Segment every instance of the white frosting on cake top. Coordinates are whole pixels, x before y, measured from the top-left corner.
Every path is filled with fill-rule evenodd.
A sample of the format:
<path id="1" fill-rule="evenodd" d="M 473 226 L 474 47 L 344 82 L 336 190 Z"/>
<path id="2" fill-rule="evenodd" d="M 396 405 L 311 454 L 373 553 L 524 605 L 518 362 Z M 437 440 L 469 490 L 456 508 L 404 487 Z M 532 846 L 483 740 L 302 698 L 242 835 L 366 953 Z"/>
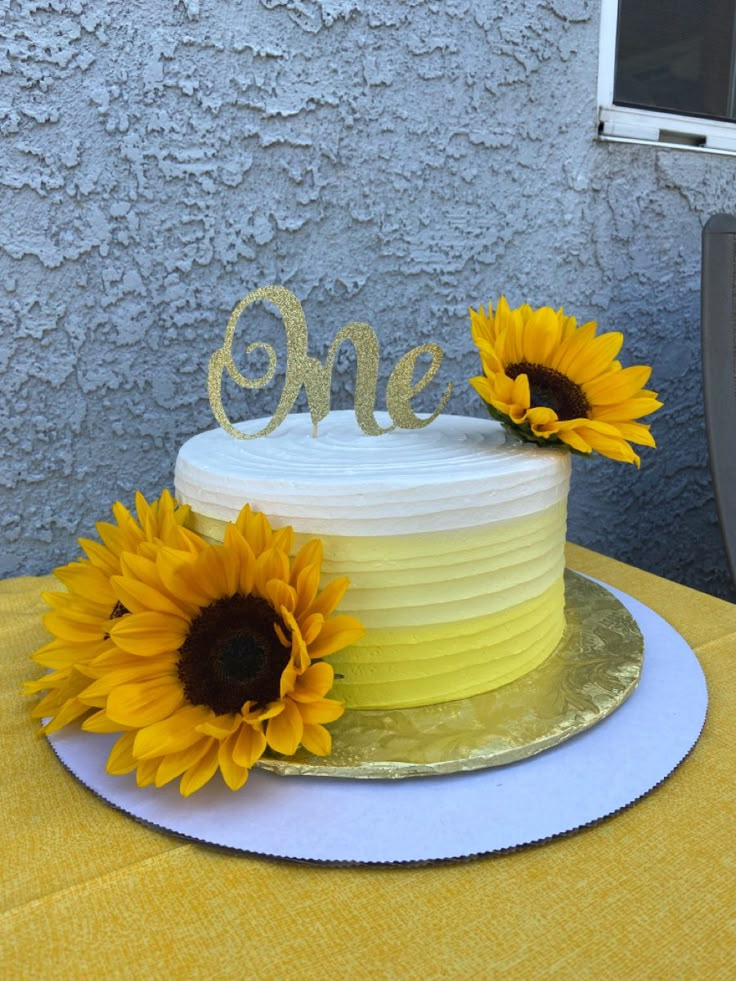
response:
<path id="1" fill-rule="evenodd" d="M 489 420 L 447 415 L 421 430 L 396 430 L 379 437 L 364 435 L 351 411 L 333 411 L 320 423 L 317 437 L 313 437 L 309 413 L 289 415 L 279 428 L 266 437 L 239 441 L 219 428 L 196 435 L 183 445 L 176 460 L 175 497 L 201 515 L 232 521 L 245 503 L 267 514 L 275 527 L 291 523 L 297 532 L 319 535 L 395 535 L 465 528 L 542 511 L 564 498 L 568 492 L 570 468 L 569 453 L 507 441 L 502 426 Z M 256 432 L 268 422 L 265 418 L 237 425 L 244 432 Z M 387 413 L 375 413 L 381 426 L 391 425 Z"/>

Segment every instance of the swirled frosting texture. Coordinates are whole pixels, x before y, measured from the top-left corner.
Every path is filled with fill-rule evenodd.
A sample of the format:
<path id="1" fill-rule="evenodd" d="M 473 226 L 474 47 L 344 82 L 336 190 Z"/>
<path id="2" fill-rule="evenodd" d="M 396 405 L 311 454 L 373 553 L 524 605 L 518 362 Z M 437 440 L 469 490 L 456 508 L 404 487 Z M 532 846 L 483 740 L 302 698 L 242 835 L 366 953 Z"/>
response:
<path id="1" fill-rule="evenodd" d="M 445 415 L 421 431 L 398 430 L 380 437 L 365 436 L 356 424 L 353 412 L 332 412 L 314 437 L 308 414 L 291 415 L 278 430 L 263 439 L 240 441 L 217 429 L 194 436 L 180 450 L 176 470 L 176 497 L 193 508 L 193 526 L 207 536 L 221 539 L 225 521 L 234 519 L 245 502 L 267 514 L 273 525 L 292 524 L 300 538 L 323 537 L 325 578 L 347 575 L 352 583 L 341 609 L 359 617 L 368 629 L 362 641 L 330 659 L 339 676 L 334 692 L 352 708 L 392 708 L 429 704 L 491 690 L 532 670 L 552 652 L 564 631 L 562 574 L 569 470 L 569 454 L 506 441 L 502 428 L 490 421 Z M 264 425 L 264 419 L 240 425 L 253 432 Z"/>

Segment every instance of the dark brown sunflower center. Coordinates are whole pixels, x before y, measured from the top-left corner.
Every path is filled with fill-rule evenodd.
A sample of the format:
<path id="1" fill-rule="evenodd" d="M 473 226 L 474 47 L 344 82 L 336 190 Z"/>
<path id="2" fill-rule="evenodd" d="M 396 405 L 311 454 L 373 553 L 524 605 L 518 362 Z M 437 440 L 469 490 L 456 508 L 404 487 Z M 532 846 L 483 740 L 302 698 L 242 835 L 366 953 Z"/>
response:
<path id="1" fill-rule="evenodd" d="M 280 643 L 273 626 L 281 621 L 272 607 L 260 597 L 239 594 L 219 600 L 203 609 L 192 622 L 186 639 L 179 652 L 178 672 L 187 699 L 191 704 L 208 706 L 218 715 L 238 712 L 245 701 L 250 700 L 262 705 L 280 697 L 280 677 L 289 660 L 289 650 Z"/>
<path id="2" fill-rule="evenodd" d="M 552 409 L 560 421 L 587 417 L 590 405 L 581 388 L 562 373 L 547 366 L 534 363 L 520 362 L 507 365 L 504 373 L 513 380 L 519 375 L 526 374 L 529 382 L 532 407 L 546 407 Z"/>

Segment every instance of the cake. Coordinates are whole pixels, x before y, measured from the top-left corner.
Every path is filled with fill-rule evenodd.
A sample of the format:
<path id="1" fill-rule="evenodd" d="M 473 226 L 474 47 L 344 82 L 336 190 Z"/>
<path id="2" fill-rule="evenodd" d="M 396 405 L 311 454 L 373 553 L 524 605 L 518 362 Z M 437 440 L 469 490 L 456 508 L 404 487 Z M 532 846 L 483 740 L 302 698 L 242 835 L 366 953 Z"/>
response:
<path id="1" fill-rule="evenodd" d="M 359 618 L 366 627 L 365 637 L 330 658 L 337 676 L 332 694 L 352 709 L 395 709 L 470 697 L 516 680 L 542 663 L 554 651 L 564 632 L 564 547 L 570 468 L 569 453 L 518 443 L 493 421 L 445 415 L 423 430 L 396 430 L 378 438 L 361 433 L 352 411 L 332 411 L 314 436 L 309 414 L 290 414 L 279 428 L 264 438 L 241 441 L 218 429 L 197 434 L 182 446 L 176 463 L 175 488 L 177 500 L 191 507 L 191 528 L 208 538 L 222 541 L 226 521 L 234 520 L 244 503 L 266 514 L 274 527 L 293 526 L 297 545 L 315 536 L 323 539 L 325 579 L 347 575 L 352 582 L 340 609 Z M 258 432 L 267 419 L 237 425 L 244 432 Z M 380 425 L 390 426 L 388 415 L 377 413 Z"/>

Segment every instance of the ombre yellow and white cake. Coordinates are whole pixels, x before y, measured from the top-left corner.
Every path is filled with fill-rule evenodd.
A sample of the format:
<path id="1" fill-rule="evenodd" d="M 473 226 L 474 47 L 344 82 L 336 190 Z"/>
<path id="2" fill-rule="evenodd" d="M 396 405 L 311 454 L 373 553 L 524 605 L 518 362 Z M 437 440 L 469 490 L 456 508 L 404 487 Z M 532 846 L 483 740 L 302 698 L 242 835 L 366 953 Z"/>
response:
<path id="1" fill-rule="evenodd" d="M 360 618 L 367 630 L 362 640 L 330 658 L 337 677 L 332 693 L 352 709 L 389 709 L 430 704 L 468 697 L 502 686 L 533 670 L 553 652 L 564 632 L 564 546 L 570 470 L 569 454 L 508 440 L 501 426 L 493 421 L 446 415 L 421 430 L 397 429 L 379 438 L 362 433 L 352 411 L 331 411 L 314 438 L 309 414 L 291 414 L 278 429 L 261 439 L 238 440 L 219 429 L 198 434 L 183 445 L 176 460 L 176 499 L 192 507 L 192 528 L 208 537 L 221 540 L 225 522 L 235 519 L 244 502 L 265 513 L 274 527 L 292 525 L 300 542 L 318 536 L 324 544 L 324 578 L 348 576 L 351 583 L 340 610 Z M 237 425 L 244 432 L 258 432 L 267 419 Z M 390 425 L 387 414 L 376 413 L 380 425 Z"/>

